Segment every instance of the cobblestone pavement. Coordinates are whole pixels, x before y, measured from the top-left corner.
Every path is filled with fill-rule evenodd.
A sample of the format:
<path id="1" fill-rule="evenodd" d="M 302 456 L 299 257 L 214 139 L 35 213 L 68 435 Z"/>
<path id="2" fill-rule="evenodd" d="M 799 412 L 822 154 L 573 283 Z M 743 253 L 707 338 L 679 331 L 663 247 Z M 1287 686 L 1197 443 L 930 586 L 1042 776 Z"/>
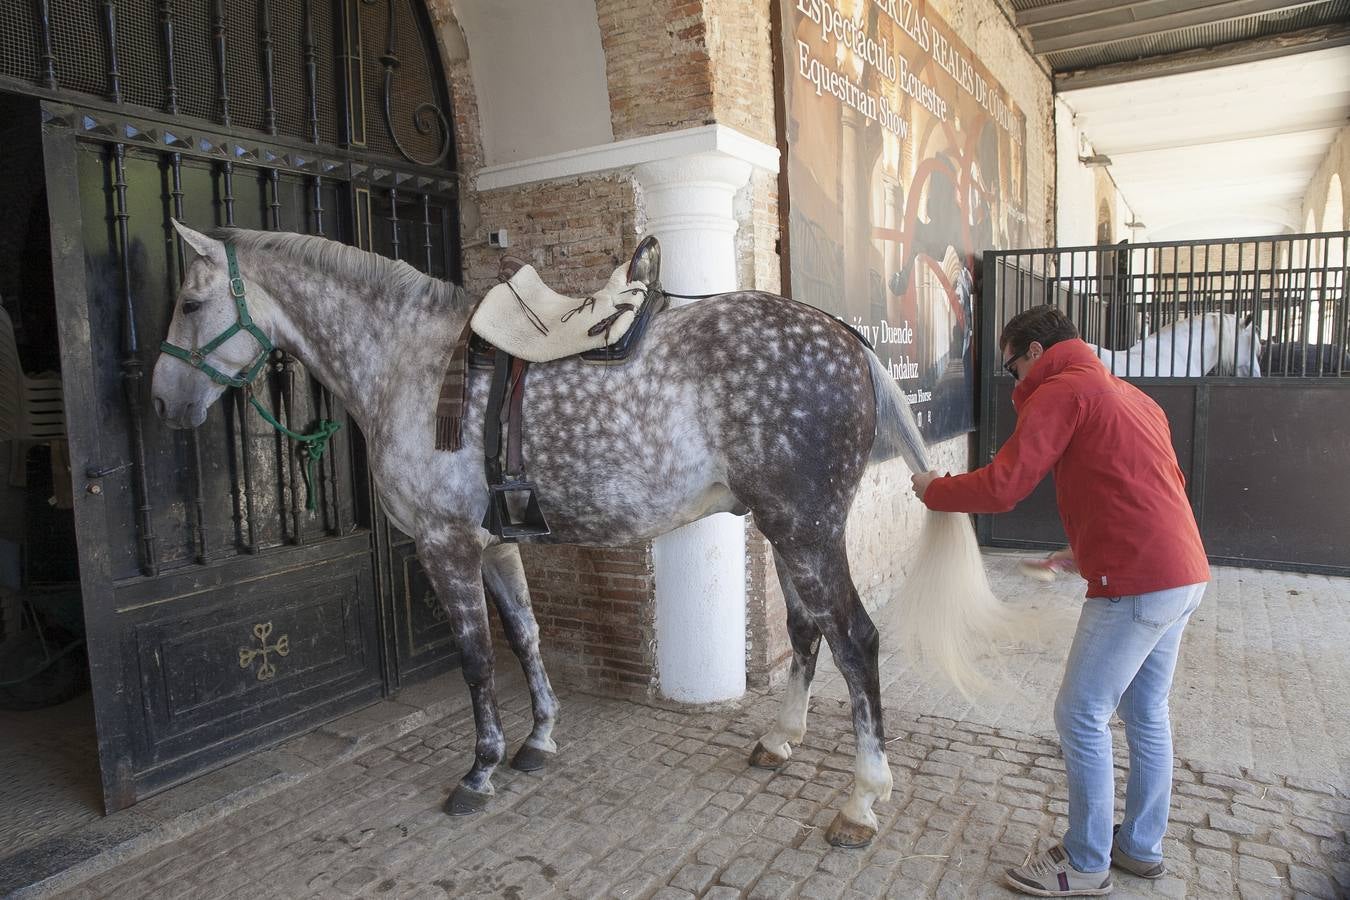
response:
<path id="1" fill-rule="evenodd" d="M 1213 566 L 1211 584 L 1185 632 L 1171 702 L 1177 756 L 1278 772 L 1350 786 L 1350 579 Z M 1016 574 L 1021 555 L 985 553 L 994 593 L 1014 603 L 1039 607 L 1052 615 L 1039 643 L 1011 655 L 997 690 L 971 703 L 943 683 L 925 679 L 903 653 L 900 640 L 882 639 L 881 681 L 888 708 L 900 706 L 913 714 L 931 714 L 1053 736 L 1052 708 L 1085 588 L 1080 578 L 1061 578 L 1047 586 Z M 817 696 L 847 697 L 846 686 L 824 659 L 814 689 Z M 885 624 L 889 609 L 876 616 Z"/>
<path id="2" fill-rule="evenodd" d="M 776 773 L 746 767 L 747 752 L 776 712 L 778 691 L 714 709 L 690 709 L 598 696 L 564 686 L 559 758 L 542 774 L 526 775 L 501 767 L 491 808 L 473 818 L 451 819 L 439 810 L 449 788 L 468 765 L 474 747 L 471 715 L 460 711 L 241 810 L 193 835 L 128 861 L 62 896 L 75 898 L 350 897 L 823 898 L 1011 896 L 1000 883 L 1003 871 L 1060 834 L 1065 826 L 1066 798 L 1058 747 L 1046 731 L 1057 666 L 1053 649 L 1022 666 L 1020 701 L 959 706 L 963 722 L 924 713 L 944 695 L 924 685 L 892 655 L 883 668 L 889 756 L 896 782 L 893 797 L 877 806 L 882 831 L 869 849 L 851 852 L 827 847 L 823 834 L 851 781 L 852 743 L 847 707 L 828 668 L 821 672 L 821 695 L 812 701 L 809 734 L 788 765 Z M 1350 800 L 1343 780 L 1185 755 L 1182 733 L 1196 734 L 1189 746 L 1203 749 L 1221 743 L 1196 731 L 1220 726 L 1213 712 L 1198 722 L 1179 720 L 1177 783 L 1165 852 L 1169 874 L 1156 883 L 1117 873 L 1115 895 L 1130 897 L 1350 897 Z M 1216 641 L 1234 583 L 1222 574 L 1206 607 L 1219 622 L 1198 623 L 1177 684 L 1224 693 L 1226 680 L 1255 684 L 1251 672 L 1234 670 L 1233 642 L 1253 640 L 1245 629 Z M 1262 743 L 1243 737 L 1242 758 L 1284 760 L 1284 745 L 1322 747 L 1318 772 L 1343 773 L 1350 753 L 1334 709 L 1307 727 L 1325 736 L 1305 745 L 1297 734 Z M 1260 706 L 1282 702 L 1257 690 L 1224 731 L 1240 731 L 1288 722 L 1288 711 Z M 1347 696 L 1347 686 L 1324 683 L 1349 652 L 1342 641 L 1329 670 L 1303 658 L 1303 676 L 1318 705 Z M 528 731 L 528 699 L 517 686 L 503 696 L 503 724 L 517 743 Z M 1284 597 L 1286 576 L 1247 572 L 1267 597 Z M 1124 741 L 1117 734 L 1119 783 L 1123 787 Z M 1302 645 L 1317 648 L 1323 636 L 1309 631 Z M 452 675 L 445 689 L 464 690 Z"/>

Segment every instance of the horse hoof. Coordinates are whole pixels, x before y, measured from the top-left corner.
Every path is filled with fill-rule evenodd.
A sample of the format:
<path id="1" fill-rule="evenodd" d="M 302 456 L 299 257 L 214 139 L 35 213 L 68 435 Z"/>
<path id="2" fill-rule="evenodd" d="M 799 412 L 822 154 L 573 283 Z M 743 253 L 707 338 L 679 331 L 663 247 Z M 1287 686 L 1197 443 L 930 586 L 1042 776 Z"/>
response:
<path id="1" fill-rule="evenodd" d="M 857 849 L 867 847 L 872 841 L 876 834 L 876 830 L 868 825 L 853 822 L 845 818 L 842 813 L 838 813 L 828 829 L 825 836 L 827 841 L 831 846 L 847 849 Z"/>
<path id="2" fill-rule="evenodd" d="M 476 813 L 484 809 L 487 805 L 492 795 L 488 793 L 480 792 L 469 789 L 461 784 L 456 787 L 447 800 L 444 809 L 447 814 L 453 816 L 464 816 Z"/>
<path id="3" fill-rule="evenodd" d="M 749 763 L 753 767 L 777 770 L 787 763 L 788 759 L 766 749 L 761 743 L 758 742 L 750 754 Z"/>
<path id="4" fill-rule="evenodd" d="M 554 753 L 537 748 L 530 745 L 522 745 L 511 761 L 510 766 L 517 771 L 529 773 L 537 771 L 544 768 Z"/>

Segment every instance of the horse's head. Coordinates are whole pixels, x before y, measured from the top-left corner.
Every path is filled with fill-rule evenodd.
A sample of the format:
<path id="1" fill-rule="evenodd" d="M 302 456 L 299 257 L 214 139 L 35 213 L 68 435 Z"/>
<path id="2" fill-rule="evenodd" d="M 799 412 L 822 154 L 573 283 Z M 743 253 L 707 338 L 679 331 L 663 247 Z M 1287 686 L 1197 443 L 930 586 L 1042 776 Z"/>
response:
<path id="1" fill-rule="evenodd" d="M 1252 314 L 1248 314 L 1243 320 L 1238 333 L 1235 362 L 1235 374 L 1240 377 L 1262 377 L 1259 357 L 1263 344 L 1260 332 Z"/>
<path id="2" fill-rule="evenodd" d="M 1235 314 L 1208 313 L 1204 316 L 1206 357 L 1212 359 L 1211 350 L 1217 357 L 1217 362 L 1206 369 L 1222 376 L 1261 377 L 1261 371 L 1257 356 L 1260 351 L 1260 335 L 1250 314 L 1240 321 Z"/>
<path id="3" fill-rule="evenodd" d="M 247 285 L 247 303 L 234 248 L 174 221 L 173 226 L 198 256 L 187 269 L 175 301 L 174 312 L 153 374 L 152 394 L 156 411 L 171 428 L 198 427 L 206 418 L 208 408 L 229 386 L 241 387 L 254 380 L 273 345 L 252 316 L 267 306 L 265 293 L 254 284 Z"/>

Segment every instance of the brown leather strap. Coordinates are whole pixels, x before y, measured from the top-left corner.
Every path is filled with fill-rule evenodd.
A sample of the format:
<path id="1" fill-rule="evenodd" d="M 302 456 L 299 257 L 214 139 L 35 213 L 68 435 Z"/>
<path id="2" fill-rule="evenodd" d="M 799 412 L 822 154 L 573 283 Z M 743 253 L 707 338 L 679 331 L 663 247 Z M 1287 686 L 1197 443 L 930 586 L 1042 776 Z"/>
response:
<path id="1" fill-rule="evenodd" d="M 511 375 L 512 384 L 509 400 L 507 452 L 507 475 L 521 476 L 524 470 L 521 446 L 522 416 L 522 405 L 524 382 L 528 364 L 526 360 L 514 358 Z"/>
<path id="2" fill-rule="evenodd" d="M 473 334 L 470 324 L 481 302 L 481 298 L 472 308 L 452 351 L 451 358 L 444 375 L 437 401 L 435 435 L 435 445 L 438 450 L 456 451 L 462 446 L 462 426 L 467 404 L 467 387 L 470 358 L 470 344 Z"/>

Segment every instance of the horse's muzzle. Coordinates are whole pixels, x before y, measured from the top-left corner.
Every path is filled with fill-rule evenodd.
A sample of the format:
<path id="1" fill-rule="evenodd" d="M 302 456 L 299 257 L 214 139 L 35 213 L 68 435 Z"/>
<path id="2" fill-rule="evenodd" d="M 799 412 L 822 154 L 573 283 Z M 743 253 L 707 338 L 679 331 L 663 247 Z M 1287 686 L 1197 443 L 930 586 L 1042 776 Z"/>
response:
<path id="1" fill-rule="evenodd" d="M 207 410 L 205 405 L 197 403 L 187 403 L 177 404 L 171 409 L 164 399 L 156 396 L 153 400 L 154 407 L 157 414 L 166 425 L 173 429 L 190 429 L 198 427 L 205 421 Z"/>

